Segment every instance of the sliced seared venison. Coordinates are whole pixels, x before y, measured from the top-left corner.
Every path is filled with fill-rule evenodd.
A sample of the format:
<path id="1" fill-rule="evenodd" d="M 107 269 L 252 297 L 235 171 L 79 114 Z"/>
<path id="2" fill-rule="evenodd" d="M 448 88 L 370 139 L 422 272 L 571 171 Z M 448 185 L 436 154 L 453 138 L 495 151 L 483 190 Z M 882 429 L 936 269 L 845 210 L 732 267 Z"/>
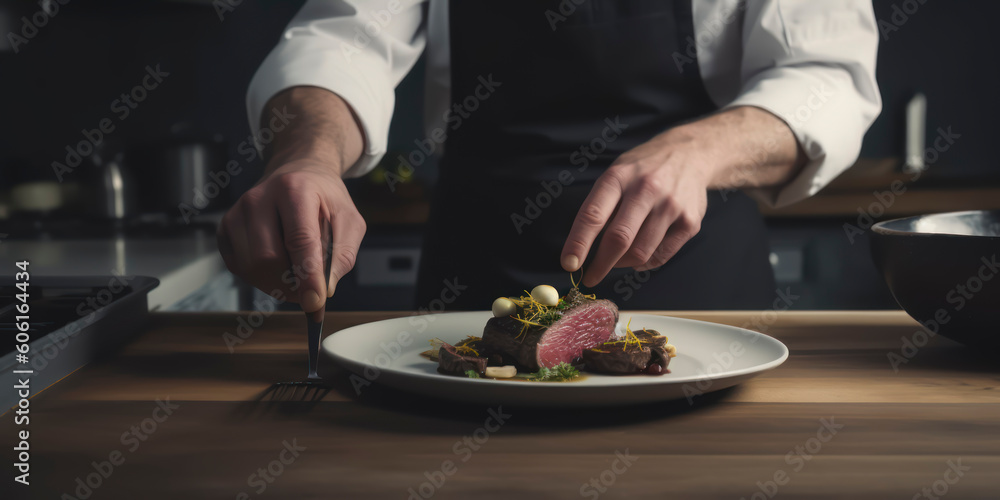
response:
<path id="1" fill-rule="evenodd" d="M 525 325 L 512 317 L 494 317 L 487 322 L 482 338 L 482 349 L 489 354 L 500 353 L 507 362 L 511 362 L 526 370 L 535 371 L 542 367 L 551 368 L 563 362 L 572 364 L 580 359 L 583 351 L 606 342 L 613 336 L 618 317 L 617 305 L 608 300 L 584 300 L 563 311 L 561 317 L 547 327 L 529 326 L 524 330 Z"/>
<path id="2" fill-rule="evenodd" d="M 665 372 L 671 358 L 664 347 L 667 339 L 654 330 L 644 330 L 632 332 L 639 343 L 626 343 L 622 340 L 614 340 L 608 343 L 583 351 L 582 355 L 587 371 L 610 374 L 627 374 L 644 373 L 659 374 Z"/>
<path id="3" fill-rule="evenodd" d="M 635 347 L 624 349 L 620 346 L 606 347 L 600 346 L 595 348 L 582 351 L 582 357 L 588 371 L 611 374 L 628 374 L 642 372 L 648 367 L 651 357 L 651 349 L 647 347 Z"/>
<path id="4" fill-rule="evenodd" d="M 483 357 L 469 356 L 458 353 L 456 347 L 446 343 L 443 343 L 439 351 L 439 371 L 445 373 L 461 375 L 470 370 L 480 374 L 484 373 L 487 365 L 487 359 Z"/>

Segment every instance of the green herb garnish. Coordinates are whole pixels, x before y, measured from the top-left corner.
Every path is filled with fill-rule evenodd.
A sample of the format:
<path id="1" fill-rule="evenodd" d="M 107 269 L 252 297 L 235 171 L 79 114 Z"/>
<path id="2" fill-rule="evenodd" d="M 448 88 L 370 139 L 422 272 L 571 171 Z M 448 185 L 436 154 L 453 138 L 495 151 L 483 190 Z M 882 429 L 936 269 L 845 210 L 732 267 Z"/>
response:
<path id="1" fill-rule="evenodd" d="M 547 311 L 539 313 L 536 317 L 535 321 L 540 324 L 546 327 L 550 326 L 557 321 L 562 317 L 562 313 L 558 311 L 554 306 Z"/>
<path id="2" fill-rule="evenodd" d="M 480 378 L 479 374 L 473 370 L 466 370 L 465 373 L 466 377 L 476 379 Z"/>
<path id="3" fill-rule="evenodd" d="M 542 367 L 537 372 L 530 375 L 528 379 L 532 381 L 561 382 L 575 379 L 580 375 L 578 370 L 568 363 L 563 362 L 551 368 Z"/>

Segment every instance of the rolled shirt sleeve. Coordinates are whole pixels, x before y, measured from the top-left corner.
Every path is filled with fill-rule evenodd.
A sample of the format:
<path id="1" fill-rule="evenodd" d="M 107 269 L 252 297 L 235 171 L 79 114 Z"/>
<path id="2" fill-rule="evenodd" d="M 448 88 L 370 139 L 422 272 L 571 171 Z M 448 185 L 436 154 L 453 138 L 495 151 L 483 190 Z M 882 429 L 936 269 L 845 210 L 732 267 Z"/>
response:
<path id="1" fill-rule="evenodd" d="M 426 37 L 423 18 L 424 2 L 416 0 L 310 0 L 301 9 L 287 27 L 280 41 L 259 67 L 250 84 L 246 99 L 248 116 L 254 137 L 259 137 L 261 115 L 268 101 L 276 94 L 287 88 L 298 86 L 315 86 L 334 92 L 347 102 L 359 120 L 365 140 L 365 148 L 361 157 L 344 175 L 355 178 L 370 171 L 386 152 L 389 127 L 394 105 L 394 89 L 416 62 L 424 48 Z"/>
<path id="2" fill-rule="evenodd" d="M 740 70 L 742 85 L 736 98 L 725 107 L 754 106 L 769 111 L 786 122 L 808 157 L 808 162 L 795 178 L 782 187 L 747 190 L 750 194 L 776 207 L 788 205 L 813 195 L 853 164 L 859 154 L 864 134 L 881 110 L 881 100 L 875 77 L 878 31 L 870 0 L 748 0 L 742 28 L 743 53 Z"/>

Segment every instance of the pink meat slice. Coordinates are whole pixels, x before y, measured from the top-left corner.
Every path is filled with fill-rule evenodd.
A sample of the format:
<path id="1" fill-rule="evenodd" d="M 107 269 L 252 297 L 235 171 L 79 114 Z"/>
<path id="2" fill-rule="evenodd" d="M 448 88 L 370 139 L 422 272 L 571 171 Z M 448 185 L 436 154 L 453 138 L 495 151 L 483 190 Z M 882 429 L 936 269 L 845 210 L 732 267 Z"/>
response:
<path id="1" fill-rule="evenodd" d="M 609 301 L 595 301 L 580 306 L 570 311 L 548 328 L 537 345 L 537 362 L 540 367 L 552 367 L 564 362 L 571 363 L 581 358 L 583 350 L 592 348 L 607 341 L 613 336 L 618 316 L 617 308 Z"/>

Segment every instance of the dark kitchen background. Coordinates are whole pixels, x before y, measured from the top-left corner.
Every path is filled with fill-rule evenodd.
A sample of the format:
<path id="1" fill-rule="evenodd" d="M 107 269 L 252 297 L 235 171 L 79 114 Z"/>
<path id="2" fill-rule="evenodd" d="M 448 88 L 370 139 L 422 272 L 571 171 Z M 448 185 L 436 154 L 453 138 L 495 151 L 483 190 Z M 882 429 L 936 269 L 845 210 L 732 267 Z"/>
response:
<path id="1" fill-rule="evenodd" d="M 135 274 L 156 276 L 162 283 L 150 296 L 151 308 L 165 310 L 227 310 L 269 307 L 261 295 L 233 281 L 215 250 L 214 225 L 223 210 L 258 179 L 262 163 L 245 155 L 249 135 L 244 98 L 250 78 L 302 2 L 269 0 L 43 2 L 0 1 L 0 190 L 0 256 L 30 254 L 35 271 L 53 275 Z M 1000 3 L 989 1 L 874 1 L 883 30 L 877 71 L 885 108 L 867 136 L 857 165 L 814 198 L 781 210 L 766 209 L 773 247 L 772 262 L 780 285 L 796 296 L 792 309 L 884 309 L 897 307 L 871 262 L 867 237 L 868 214 L 876 220 L 911 214 L 1000 207 L 1000 175 L 995 152 L 1000 130 L 999 59 L 995 54 Z M 428 197 L 435 184 L 435 165 L 428 161 L 410 177 L 396 180 L 397 155 L 412 152 L 415 139 L 423 138 L 423 71 L 421 62 L 399 87 L 389 150 L 381 166 L 364 178 L 349 181 L 350 190 L 370 227 L 355 269 L 339 286 L 330 309 L 413 309 L 412 295 Z M 95 152 L 72 167 L 65 148 L 99 132 L 103 121 L 106 129 Z M 23 16 L 37 16 L 43 3 L 51 13 L 33 35 L 20 40 L 10 34 L 23 34 Z M 117 100 L 145 80 L 149 85 L 133 109 Z M 952 145 L 925 155 L 942 130 L 961 135 Z M 906 194 L 878 196 L 896 179 L 906 181 Z M 233 159 L 241 170 L 227 179 L 220 174 Z M 210 183 L 229 184 L 217 192 L 205 187 Z M 204 199 L 192 199 L 196 188 L 208 194 Z M 52 163 L 66 164 L 57 175 Z"/>

